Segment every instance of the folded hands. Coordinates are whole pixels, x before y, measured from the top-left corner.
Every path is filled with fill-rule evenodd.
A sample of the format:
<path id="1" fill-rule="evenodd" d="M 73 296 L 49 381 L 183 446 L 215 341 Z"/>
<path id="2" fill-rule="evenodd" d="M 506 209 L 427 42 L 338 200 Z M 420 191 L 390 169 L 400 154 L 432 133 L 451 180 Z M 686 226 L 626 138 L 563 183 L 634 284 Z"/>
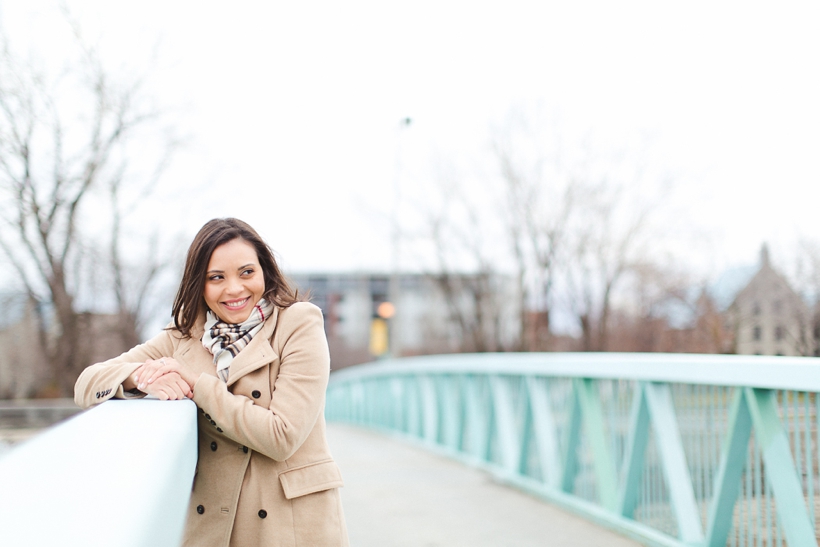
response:
<path id="1" fill-rule="evenodd" d="M 197 379 L 193 374 L 171 357 L 163 357 L 155 360 L 149 359 L 132 374 L 127 383 L 131 384 L 139 390 L 143 392 L 156 397 L 161 400 L 176 400 L 193 397 L 193 387 Z"/>

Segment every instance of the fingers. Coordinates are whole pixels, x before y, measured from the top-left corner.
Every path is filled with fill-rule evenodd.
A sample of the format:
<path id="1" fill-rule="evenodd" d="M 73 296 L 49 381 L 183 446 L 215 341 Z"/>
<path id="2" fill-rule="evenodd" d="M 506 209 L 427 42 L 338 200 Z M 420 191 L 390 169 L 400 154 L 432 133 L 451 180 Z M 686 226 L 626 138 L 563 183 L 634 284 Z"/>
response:
<path id="1" fill-rule="evenodd" d="M 123 389 L 127 391 L 133 390 L 139 386 L 137 380 L 144 366 L 144 364 L 138 367 L 131 375 L 122 382 Z"/>
<path id="2" fill-rule="evenodd" d="M 170 372 L 157 378 L 154 382 L 145 385 L 145 392 L 162 400 L 179 400 L 193 395 L 187 383 L 176 372 Z"/>
<path id="3" fill-rule="evenodd" d="M 185 394 L 181 387 L 179 386 L 178 382 L 171 378 L 166 383 L 164 390 L 169 396 L 168 398 L 171 400 L 180 400 L 185 398 Z"/>
<path id="4" fill-rule="evenodd" d="M 169 381 L 173 383 L 175 390 L 181 395 L 180 398 L 184 398 L 186 397 L 190 398 L 194 395 L 189 385 L 177 372 L 165 374 L 165 376 L 169 377 Z"/>
<path id="5" fill-rule="evenodd" d="M 135 383 L 140 390 L 145 391 L 145 382 L 155 371 L 158 367 L 159 361 L 149 359 L 138 368 L 133 377 Z"/>
<path id="6" fill-rule="evenodd" d="M 174 371 L 178 371 L 178 363 L 172 358 L 166 356 L 156 360 L 147 360 L 142 367 L 140 367 L 135 375 L 135 382 L 140 390 L 145 391 L 145 387 L 151 384 L 163 375 Z"/>

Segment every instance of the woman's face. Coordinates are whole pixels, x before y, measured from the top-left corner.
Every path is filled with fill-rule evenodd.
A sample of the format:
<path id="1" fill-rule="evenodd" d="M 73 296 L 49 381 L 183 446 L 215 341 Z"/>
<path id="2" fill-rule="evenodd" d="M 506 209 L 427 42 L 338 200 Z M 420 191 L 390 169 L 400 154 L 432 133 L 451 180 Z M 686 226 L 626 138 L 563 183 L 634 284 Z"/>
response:
<path id="1" fill-rule="evenodd" d="M 255 306 L 262 297 L 265 291 L 264 276 L 259 264 L 257 253 L 252 245 L 241 239 L 235 239 L 216 247 L 212 254 L 207 268 L 204 292 L 204 298 L 207 305 L 222 321 L 235 324 L 246 320 Z"/>

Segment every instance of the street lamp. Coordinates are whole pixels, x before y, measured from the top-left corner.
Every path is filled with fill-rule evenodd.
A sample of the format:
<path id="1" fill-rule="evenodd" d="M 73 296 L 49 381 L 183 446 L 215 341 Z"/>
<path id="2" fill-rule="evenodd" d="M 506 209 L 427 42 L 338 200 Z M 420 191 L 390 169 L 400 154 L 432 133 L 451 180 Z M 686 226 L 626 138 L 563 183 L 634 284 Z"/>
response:
<path id="1" fill-rule="evenodd" d="M 401 229 L 400 220 L 402 157 L 401 151 L 402 135 L 405 129 L 410 128 L 413 118 L 405 117 L 400 119 L 397 127 L 395 157 L 394 185 L 394 198 L 392 220 L 392 243 L 391 272 L 389 292 L 390 301 L 382 304 L 389 304 L 389 316 L 385 318 L 385 328 L 387 319 L 395 315 L 395 303 L 400 303 L 400 286 L 399 277 L 401 273 Z M 389 335 L 387 353 L 391 356 L 398 357 L 401 351 L 400 340 L 395 323 Z"/>

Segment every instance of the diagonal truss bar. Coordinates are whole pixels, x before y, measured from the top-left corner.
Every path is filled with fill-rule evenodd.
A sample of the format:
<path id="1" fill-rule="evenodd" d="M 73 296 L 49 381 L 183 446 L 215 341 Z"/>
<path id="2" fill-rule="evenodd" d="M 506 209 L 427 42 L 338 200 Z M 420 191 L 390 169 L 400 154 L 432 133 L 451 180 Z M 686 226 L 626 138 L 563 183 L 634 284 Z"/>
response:
<path id="1" fill-rule="evenodd" d="M 722 451 L 720 465 L 714 487 L 714 495 L 710 509 L 706 542 L 706 547 L 725 547 L 732 526 L 734 509 L 739 490 L 742 473 L 745 465 L 747 451 L 752 429 L 752 421 L 742 388 L 737 388 L 730 409 L 727 434 Z"/>
<path id="2" fill-rule="evenodd" d="M 351 413 L 354 420 L 365 424 L 363 413 L 365 397 L 365 383 L 355 383 L 351 385 L 350 392 L 350 398 L 353 409 Z"/>
<path id="3" fill-rule="evenodd" d="M 544 381 L 539 381 L 536 377 L 528 376 L 525 381 L 529 398 L 532 421 L 540 468 L 546 484 L 551 487 L 558 488 L 560 484 L 561 472 L 561 458 L 556 433 L 557 429 L 550 404 L 548 393 L 548 384 Z"/>
<path id="4" fill-rule="evenodd" d="M 638 501 L 643 473 L 646 448 L 648 443 L 650 427 L 650 416 L 642 382 L 636 382 L 630 415 L 629 435 L 621 475 L 622 487 L 618 513 L 628 518 L 632 518 Z"/>
<path id="5" fill-rule="evenodd" d="M 422 431 L 424 440 L 434 444 L 437 442 L 439 433 L 439 408 L 435 382 L 429 375 L 424 375 L 419 377 L 418 381 L 421 393 L 423 426 Z"/>
<path id="6" fill-rule="evenodd" d="M 465 378 L 465 400 L 467 412 L 467 425 L 469 432 L 469 452 L 471 456 L 483 461 L 489 461 L 489 441 L 491 410 L 487 404 L 482 400 L 478 385 L 478 378 L 472 375 Z"/>
<path id="7" fill-rule="evenodd" d="M 392 409 L 391 413 L 393 420 L 391 427 L 399 431 L 406 431 L 405 407 L 402 403 L 405 389 L 399 378 L 394 377 L 389 379 L 389 389 L 390 399 L 388 403 Z"/>
<path id="8" fill-rule="evenodd" d="M 580 407 L 579 398 L 576 393 L 575 385 L 573 384 L 572 392 L 569 403 L 570 403 L 569 416 L 564 432 L 564 440 L 563 445 L 564 449 L 562 455 L 563 466 L 561 478 L 561 491 L 572 494 L 574 490 L 574 482 L 579 469 L 578 454 L 578 446 L 580 442 L 580 434 L 582 419 L 582 412 Z"/>
<path id="9" fill-rule="evenodd" d="M 816 545 L 816 540 L 805 502 L 800 479 L 798 477 L 791 451 L 787 434 L 778 416 L 776 396 L 774 390 L 743 388 L 756 435 L 765 466 L 767 479 L 771 486 L 775 497 L 778 516 L 789 546 Z"/>
<path id="10" fill-rule="evenodd" d="M 419 393 L 418 382 L 415 376 L 407 376 L 405 380 L 406 392 L 407 416 L 407 432 L 412 435 L 421 438 L 423 437 L 422 411 L 419 399 Z"/>
<path id="11" fill-rule="evenodd" d="M 605 433 L 603 412 L 601 407 L 599 394 L 596 388 L 597 382 L 591 379 L 574 380 L 574 388 L 580 405 L 584 427 L 593 456 L 593 465 L 597 479 L 598 491 L 601 505 L 610 510 L 615 511 L 618 505 L 617 488 L 617 480 L 614 462 L 612 458 Z"/>
<path id="12" fill-rule="evenodd" d="M 505 471 L 515 474 L 520 471 L 520 465 L 522 445 L 516 421 L 512 388 L 508 379 L 497 375 L 489 376 L 491 390 L 493 398 L 496 429 L 502 458 L 503 467 Z"/>
<path id="13" fill-rule="evenodd" d="M 443 445 L 454 450 L 462 450 L 463 424 L 463 408 L 458 379 L 450 376 L 442 377 L 441 384 L 441 388 L 443 392 L 443 396 L 440 400 L 442 411 L 442 429 L 441 436 Z"/>
<path id="14" fill-rule="evenodd" d="M 816 541 L 806 506 L 800 481 L 792 457 L 787 434 L 778 416 L 776 397 L 772 390 L 748 388 L 738 388 L 732 404 L 728 434 L 715 487 L 715 495 L 710 512 L 709 529 L 706 543 L 707 547 L 724 547 L 731 527 L 734 507 L 737 497 L 751 434 L 753 428 L 765 466 L 767 482 L 771 485 L 776 503 L 777 512 L 788 545 L 816 545 Z"/>
<path id="15" fill-rule="evenodd" d="M 669 384 L 647 383 L 642 386 L 642 390 L 645 395 L 661 460 L 673 510 L 677 519 L 680 537 L 686 543 L 701 543 L 704 537 L 688 465 L 686 460 Z"/>

